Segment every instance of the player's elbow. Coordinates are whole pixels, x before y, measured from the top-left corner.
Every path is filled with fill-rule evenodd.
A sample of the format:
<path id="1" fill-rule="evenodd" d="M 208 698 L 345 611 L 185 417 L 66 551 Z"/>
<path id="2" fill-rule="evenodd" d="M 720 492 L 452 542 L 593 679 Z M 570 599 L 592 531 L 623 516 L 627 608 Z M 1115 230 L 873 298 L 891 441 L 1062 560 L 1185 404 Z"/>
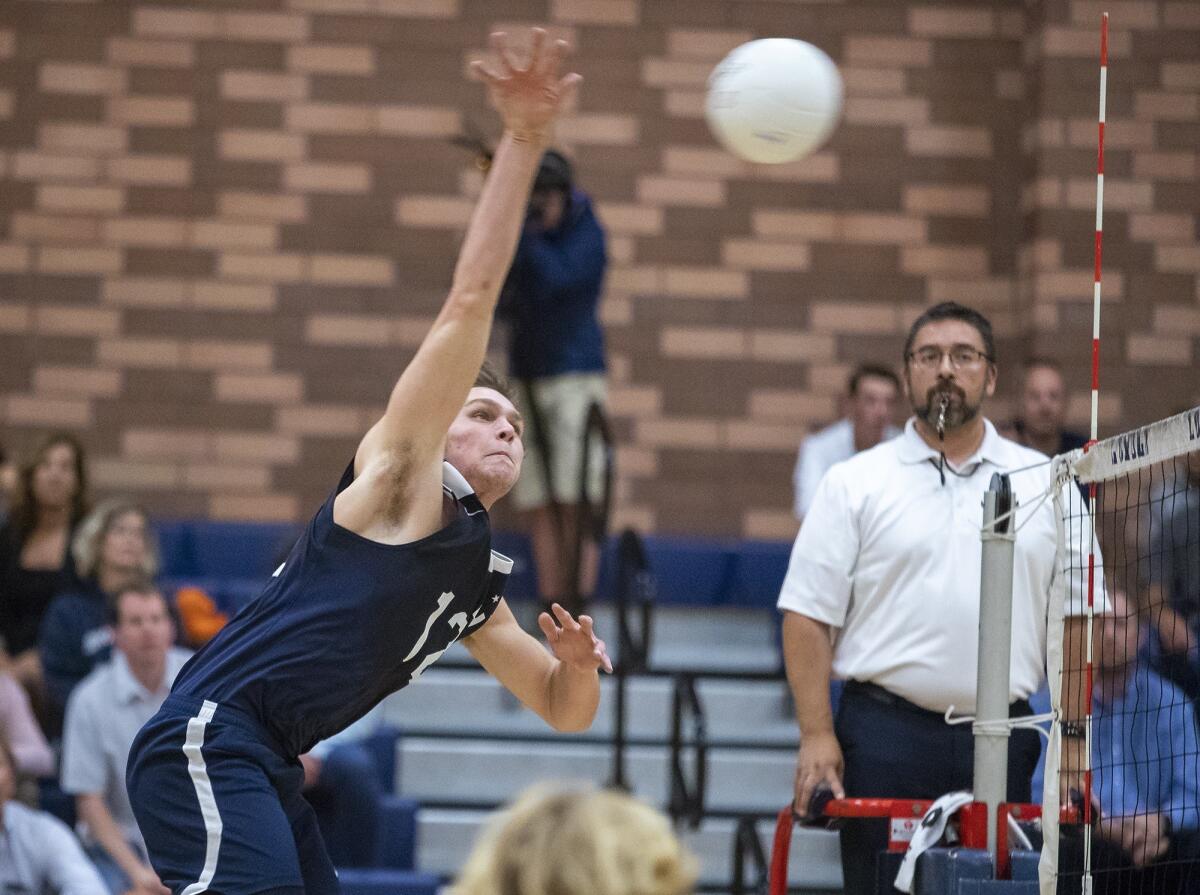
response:
<path id="1" fill-rule="evenodd" d="M 448 319 L 469 319 L 490 318 L 494 311 L 498 297 L 499 283 L 481 279 L 475 282 L 455 283 L 444 305 L 443 316 Z"/>
<path id="2" fill-rule="evenodd" d="M 582 733 L 590 729 L 596 713 L 594 709 L 585 716 L 562 718 L 551 717 L 547 719 L 551 727 L 558 733 Z"/>

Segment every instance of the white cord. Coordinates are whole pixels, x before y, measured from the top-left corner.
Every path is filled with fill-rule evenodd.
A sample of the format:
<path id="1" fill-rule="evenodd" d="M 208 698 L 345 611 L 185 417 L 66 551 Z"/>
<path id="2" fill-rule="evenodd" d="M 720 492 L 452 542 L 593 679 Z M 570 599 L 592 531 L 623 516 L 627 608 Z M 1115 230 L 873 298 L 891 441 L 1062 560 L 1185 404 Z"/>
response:
<path id="1" fill-rule="evenodd" d="M 977 721 L 973 715 L 952 717 L 955 708 L 952 704 L 944 714 L 944 721 L 951 726 L 972 723 L 972 733 L 988 735 L 1007 735 L 1014 729 L 1034 729 L 1049 740 L 1049 731 L 1040 725 L 1047 723 L 1056 723 L 1060 718 L 1060 710 L 1054 709 L 1046 713 L 988 721 Z"/>

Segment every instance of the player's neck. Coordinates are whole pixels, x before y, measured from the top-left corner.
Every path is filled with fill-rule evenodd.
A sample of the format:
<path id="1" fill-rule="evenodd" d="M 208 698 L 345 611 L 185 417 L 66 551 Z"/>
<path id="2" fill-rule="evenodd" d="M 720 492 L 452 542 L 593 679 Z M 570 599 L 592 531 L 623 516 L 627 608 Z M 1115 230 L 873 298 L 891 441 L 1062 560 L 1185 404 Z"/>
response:
<path id="1" fill-rule="evenodd" d="M 939 438 L 938 433 L 919 416 L 916 420 L 916 430 L 924 442 L 930 447 L 942 453 L 951 464 L 957 466 L 969 459 L 981 446 L 985 433 L 983 417 L 977 414 L 973 419 L 961 426 L 945 429 L 944 438 Z"/>

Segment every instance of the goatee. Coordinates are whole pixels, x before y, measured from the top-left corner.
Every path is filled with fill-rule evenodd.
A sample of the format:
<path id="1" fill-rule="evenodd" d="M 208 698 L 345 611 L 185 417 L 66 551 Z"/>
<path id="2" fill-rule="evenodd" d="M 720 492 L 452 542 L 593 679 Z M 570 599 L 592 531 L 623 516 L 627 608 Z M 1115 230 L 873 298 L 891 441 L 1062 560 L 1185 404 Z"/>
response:
<path id="1" fill-rule="evenodd" d="M 913 406 L 914 413 L 935 432 L 949 432 L 971 422 L 978 414 L 980 405 L 969 405 L 964 390 L 954 385 L 946 384 L 929 389 L 924 404 Z M 943 415 L 943 398 L 946 401 Z"/>

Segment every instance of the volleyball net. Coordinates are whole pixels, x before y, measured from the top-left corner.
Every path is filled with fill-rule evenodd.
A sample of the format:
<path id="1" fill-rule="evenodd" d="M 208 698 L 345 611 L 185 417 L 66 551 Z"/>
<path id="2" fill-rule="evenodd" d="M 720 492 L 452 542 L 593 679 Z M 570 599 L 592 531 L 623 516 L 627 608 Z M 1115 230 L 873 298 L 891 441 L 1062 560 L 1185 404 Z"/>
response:
<path id="1" fill-rule="evenodd" d="M 1055 458 L 1059 572 L 1048 625 L 1047 665 L 1052 709 L 1059 720 L 1050 731 L 1043 798 L 1044 840 L 1041 893 L 1168 893 L 1200 891 L 1200 750 L 1196 708 L 1200 684 L 1200 413 L 1198 408 L 1098 442 L 1089 448 Z M 1057 808 L 1066 798 L 1079 805 L 1081 823 L 1059 826 Z M 1063 610 L 1079 592 L 1087 594 L 1088 615 L 1064 617 Z"/>

